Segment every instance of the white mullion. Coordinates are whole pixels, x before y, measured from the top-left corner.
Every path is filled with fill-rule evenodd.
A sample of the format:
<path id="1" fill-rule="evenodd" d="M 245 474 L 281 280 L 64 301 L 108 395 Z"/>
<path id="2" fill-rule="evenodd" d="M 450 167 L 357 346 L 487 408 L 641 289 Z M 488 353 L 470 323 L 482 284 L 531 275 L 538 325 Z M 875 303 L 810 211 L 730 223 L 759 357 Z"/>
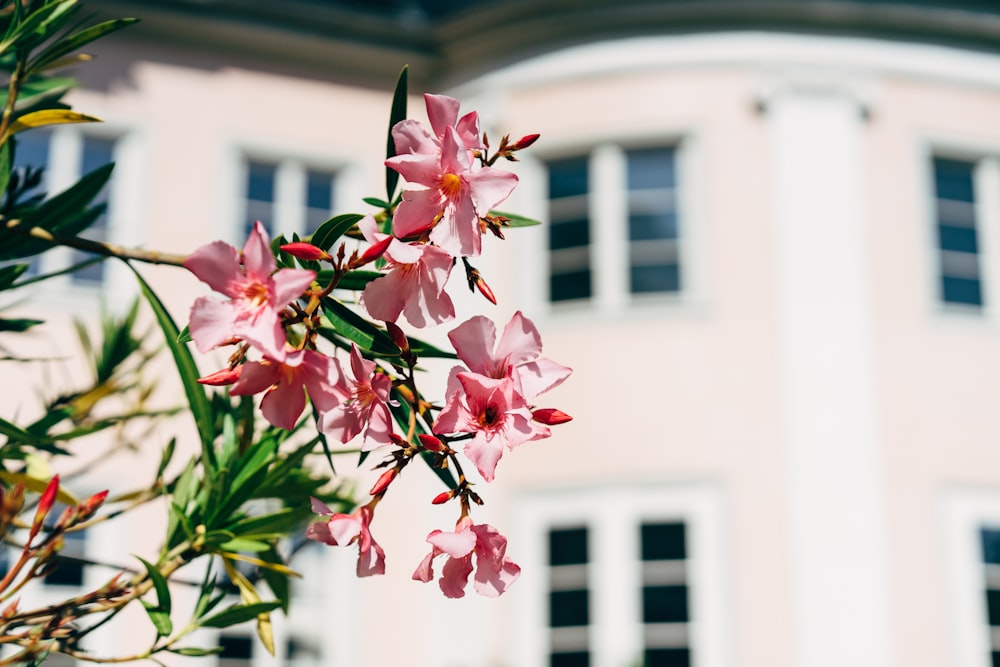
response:
<path id="1" fill-rule="evenodd" d="M 591 232 L 590 255 L 592 276 L 593 298 L 598 307 L 610 311 L 619 310 L 624 306 L 628 289 L 627 197 L 625 171 L 625 155 L 620 147 L 612 144 L 603 144 L 596 147 L 591 155 L 588 168 L 589 214 Z"/>
<path id="2" fill-rule="evenodd" d="M 302 234 L 305 228 L 306 194 L 306 169 L 302 162 L 291 160 L 283 160 L 276 166 L 274 188 L 274 235 L 284 234 L 287 239 L 291 240 L 293 234 Z"/>
<path id="3" fill-rule="evenodd" d="M 635 517 L 622 510 L 617 494 L 611 494 L 592 507 L 588 546 L 590 561 L 588 571 L 588 587 L 590 591 L 590 616 L 592 664 L 596 667 L 613 667 L 629 664 L 635 659 L 637 647 L 641 647 L 642 626 L 637 614 L 637 595 L 641 578 L 638 566 L 638 543 Z"/>
<path id="4" fill-rule="evenodd" d="M 1000 298 L 1000 270 L 997 270 L 996 263 L 1000 258 L 1000 161 L 994 156 L 979 161 L 973 174 L 974 184 L 977 230 L 979 244 L 978 267 L 983 307 L 988 319 L 995 325 L 1000 325 L 1000 308 L 997 303 Z"/>

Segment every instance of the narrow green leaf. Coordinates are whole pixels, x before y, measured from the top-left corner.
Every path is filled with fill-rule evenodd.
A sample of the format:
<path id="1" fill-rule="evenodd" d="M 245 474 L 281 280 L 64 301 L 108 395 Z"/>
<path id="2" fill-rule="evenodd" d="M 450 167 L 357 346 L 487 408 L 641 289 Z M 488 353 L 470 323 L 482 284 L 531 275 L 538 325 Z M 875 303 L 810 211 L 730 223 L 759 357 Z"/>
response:
<path id="1" fill-rule="evenodd" d="M 383 356 L 399 356 L 402 352 L 392 341 L 387 333 L 353 311 L 338 300 L 330 297 L 323 299 L 324 313 L 327 321 L 336 333 L 357 345 L 364 350 Z M 320 334 L 324 335 L 324 330 L 320 328 Z"/>
<path id="2" fill-rule="evenodd" d="M 209 648 L 182 647 L 178 648 L 168 648 L 167 651 L 178 655 L 190 657 L 201 657 L 213 655 L 220 653 L 224 650 L 224 647 L 220 646 L 219 647 Z"/>
<path id="3" fill-rule="evenodd" d="M 399 75 L 394 90 L 388 131 L 386 155 L 387 159 L 396 156 L 395 142 L 391 132 L 395 125 L 406 118 L 407 114 L 408 74 L 408 66 L 404 66 Z M 386 166 L 386 188 L 387 194 L 386 201 L 392 201 L 399 179 L 399 174 L 394 170 Z"/>
<path id="4" fill-rule="evenodd" d="M 0 194 L 6 193 L 9 184 L 13 160 L 12 150 L 10 141 L 5 141 L 0 147 Z"/>
<path id="5" fill-rule="evenodd" d="M 502 216 L 509 219 L 507 226 L 512 228 L 538 226 L 542 224 L 540 221 L 516 214 L 503 212 L 495 210 L 490 212 L 490 215 Z"/>
<path id="6" fill-rule="evenodd" d="M 329 252 L 338 239 L 346 233 L 360 221 L 364 216 L 352 213 L 338 215 L 324 222 L 310 238 L 310 243 L 323 250 Z"/>
<path id="7" fill-rule="evenodd" d="M 270 548 L 270 544 L 261 541 L 242 538 L 235 538 L 219 545 L 220 550 L 228 552 L 247 552 L 256 553 L 264 551 Z"/>
<path id="8" fill-rule="evenodd" d="M 289 577 L 286 573 L 273 568 L 260 568 L 261 575 L 267 583 L 273 594 L 281 602 L 283 613 L 288 614 L 291 596 Z M 266 562 L 278 565 L 279 564 L 283 565 L 284 562 L 277 550 L 273 545 L 271 549 L 260 554 L 260 558 Z"/>
<path id="9" fill-rule="evenodd" d="M 12 423 L 0 418 L 0 435 L 4 435 L 12 440 L 36 446 L 43 445 L 51 445 L 55 443 L 50 437 L 38 434 L 32 433 Z"/>
<path id="10" fill-rule="evenodd" d="M 281 603 L 277 601 L 267 601 L 247 605 L 241 604 L 233 605 L 218 613 L 200 621 L 199 625 L 203 627 L 218 628 L 223 628 L 256 619 L 259 614 L 271 611 L 279 607 Z"/>
<path id="11" fill-rule="evenodd" d="M 296 512 L 290 508 L 283 508 L 275 512 L 262 515 L 242 518 L 232 525 L 227 526 L 238 538 L 285 533 L 292 529 L 297 522 L 296 517 Z"/>
<path id="12" fill-rule="evenodd" d="M 130 265 L 140 285 L 143 295 L 152 308 L 173 357 L 184 388 L 185 393 L 201 439 L 203 463 L 210 471 L 216 467 L 214 447 L 214 419 L 210 402 L 202 386 L 197 381 L 199 373 L 191 353 L 185 344 L 179 343 L 180 333 L 175 323 L 160 300 L 139 273 Z"/>
<path id="13" fill-rule="evenodd" d="M 144 604 L 144 607 L 157 632 L 157 637 L 168 636 L 172 633 L 173 629 L 172 622 L 168 614 L 154 607 Z"/>
<path id="14" fill-rule="evenodd" d="M 167 582 L 165 578 L 158 568 L 146 560 L 136 555 L 135 557 L 142 563 L 146 570 L 149 577 L 153 584 L 157 597 L 157 604 L 155 608 L 168 616 L 171 611 L 171 596 Z M 169 631 L 165 633 L 169 635 Z"/>
<path id="15" fill-rule="evenodd" d="M 42 70 L 74 51 L 104 36 L 133 24 L 139 20 L 134 18 L 120 18 L 103 22 L 82 30 L 62 39 L 56 41 L 39 53 L 29 66 L 35 70 Z"/>
<path id="16" fill-rule="evenodd" d="M 162 454 L 161 459 L 156 474 L 155 479 L 160 480 L 162 476 L 172 459 L 176 446 L 177 439 L 174 437 L 169 441 Z"/>
<path id="17" fill-rule="evenodd" d="M 390 205 L 389 202 L 373 197 L 365 197 L 362 201 L 371 206 L 382 209 L 388 209 Z"/>
<path id="18" fill-rule="evenodd" d="M 0 290 L 5 290 L 9 288 L 19 276 L 23 274 L 30 266 L 27 264 L 15 264 L 4 267 L 0 267 Z"/>
<path id="19" fill-rule="evenodd" d="M 376 271 L 357 270 L 349 272 L 342 277 L 339 282 L 337 288 L 342 290 L 357 291 L 364 289 L 368 283 L 387 274 Z M 317 281 L 322 285 L 328 284 L 333 275 L 333 271 L 329 270 L 321 270 L 317 276 Z"/>
<path id="20" fill-rule="evenodd" d="M 13 332 L 24 332 L 32 327 L 44 323 L 40 320 L 17 318 L 19 319 L 0 319 L 0 332 L 8 331 Z"/>

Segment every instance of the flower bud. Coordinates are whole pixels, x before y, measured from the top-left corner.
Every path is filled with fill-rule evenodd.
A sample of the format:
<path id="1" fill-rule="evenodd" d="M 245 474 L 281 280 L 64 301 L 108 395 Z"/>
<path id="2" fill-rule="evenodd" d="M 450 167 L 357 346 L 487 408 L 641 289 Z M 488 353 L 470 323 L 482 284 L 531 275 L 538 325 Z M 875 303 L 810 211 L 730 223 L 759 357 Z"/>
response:
<path id="1" fill-rule="evenodd" d="M 409 343 L 407 337 L 400 327 L 393 322 L 389 321 L 385 321 L 387 332 L 393 342 L 401 351 L 405 352 L 409 350 Z"/>
<path id="2" fill-rule="evenodd" d="M 36 511 L 32 526 L 32 534 L 35 534 L 52 508 L 58 493 L 59 485 L 59 476 L 55 474 L 40 497 L 36 509 Z"/>
<path id="3" fill-rule="evenodd" d="M 454 497 L 454 490 L 449 490 L 439 494 L 432 500 L 432 504 L 436 505 L 445 503 Z"/>
<path id="4" fill-rule="evenodd" d="M 392 481 L 398 476 L 399 470 L 398 468 L 392 468 L 383 472 L 383 473 L 372 487 L 369 493 L 370 495 L 375 496 L 384 493 Z"/>
<path id="5" fill-rule="evenodd" d="M 475 282 L 475 286 L 482 295 L 495 305 L 497 304 L 496 297 L 489 286 L 481 276 L 476 276 Z"/>
<path id="6" fill-rule="evenodd" d="M 377 242 L 372 244 L 362 255 L 355 260 L 351 262 L 351 267 L 356 268 L 376 260 L 382 256 L 389 246 L 394 238 L 390 235 Z"/>
<path id="7" fill-rule="evenodd" d="M 536 421 L 549 426 L 565 423 L 572 420 L 571 416 L 557 409 L 537 409 L 532 412 L 532 418 Z"/>
<path id="8" fill-rule="evenodd" d="M 443 442 L 433 435 L 427 434 L 418 434 L 418 438 L 424 448 L 429 451 L 438 453 L 446 451 L 448 448 Z"/>
<path id="9" fill-rule="evenodd" d="M 233 384 L 239 379 L 241 372 L 243 366 L 238 366 L 232 369 L 225 368 L 197 379 L 197 382 L 204 385 L 217 386 L 224 386 Z"/>
<path id="10" fill-rule="evenodd" d="M 328 261 L 332 258 L 329 253 L 309 243 L 301 242 L 285 244 L 280 246 L 280 250 L 284 251 L 297 258 L 302 260 L 321 261 Z"/>
<path id="11" fill-rule="evenodd" d="M 524 136 L 514 144 L 510 146 L 510 150 L 514 151 L 528 148 L 537 141 L 540 136 L 541 135 L 536 133 Z"/>

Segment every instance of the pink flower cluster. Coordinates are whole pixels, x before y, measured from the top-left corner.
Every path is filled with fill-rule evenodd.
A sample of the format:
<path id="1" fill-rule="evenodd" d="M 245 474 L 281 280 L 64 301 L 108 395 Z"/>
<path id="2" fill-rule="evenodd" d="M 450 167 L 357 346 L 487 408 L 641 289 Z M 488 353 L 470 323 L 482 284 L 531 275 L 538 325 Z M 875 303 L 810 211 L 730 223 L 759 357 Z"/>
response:
<path id="1" fill-rule="evenodd" d="M 404 467 L 421 453 L 458 472 L 457 486 L 433 499 L 438 504 L 458 498 L 462 511 L 454 532 L 432 531 L 427 540 L 433 547 L 412 578 L 430 582 L 435 558 L 446 556 L 439 583 L 447 597 L 462 597 L 472 571 L 477 593 L 497 597 L 519 576 L 520 568 L 506 556 L 507 539 L 488 524 L 474 524 L 469 514 L 472 504 L 480 504 L 450 443 L 463 442 L 462 452 L 487 483 L 493 480 L 501 455 L 524 443 L 551 436 L 549 427 L 571 418 L 559 410 L 534 406 L 537 397 L 564 382 L 572 370 L 542 356 L 541 338 L 533 323 L 517 311 L 498 339 L 494 322 L 477 315 L 454 328 L 448 336 L 462 365 L 451 369 L 443 408 L 424 401 L 415 388 L 416 357 L 396 322 L 402 318 L 418 329 L 454 319 L 456 308 L 444 288 L 458 259 L 465 263 L 468 280 L 492 300 L 492 293 L 466 259 L 481 254 L 484 229 L 497 231 L 491 210 L 509 196 L 518 181 L 514 174 L 491 167 L 498 157 L 514 160 L 513 153 L 534 143 L 537 134 L 508 145 L 506 136 L 492 160 L 475 112 L 459 117 L 459 102 L 449 97 L 426 95 L 430 131 L 414 120 L 401 121 L 392 130 L 398 154 L 384 163 L 402 175 L 408 184 L 391 213 L 391 235 L 370 215 L 357 225 L 369 249 L 346 260 L 343 244 L 336 254 L 301 241 L 281 246 L 283 250 L 302 260 L 332 264 L 330 285 L 320 285 L 315 270 L 278 268 L 265 227 L 256 223 L 242 251 L 220 241 L 193 252 L 184 265 L 224 298 L 201 297 L 192 305 L 189 328 L 192 340 L 201 353 L 226 345 L 237 346 L 226 368 L 199 379 L 205 384 L 228 385 L 231 396 L 261 395 L 260 412 L 273 426 L 294 429 L 309 401 L 316 410 L 318 431 L 342 445 L 360 437 L 363 452 L 389 445 L 392 454 L 377 467 L 387 468 L 371 490 L 371 500 L 350 514 L 336 513 L 314 498 L 313 511 L 326 518 L 308 528 L 307 537 L 334 546 L 358 545 L 358 576 L 384 573 L 386 556 L 369 531 L 377 505 Z M 341 277 L 376 258 L 384 264 L 383 275 L 368 282 L 358 301 L 371 317 L 384 323 L 401 356 L 387 360 L 352 343 L 346 363 L 323 352 L 317 346 L 322 311 Z"/>

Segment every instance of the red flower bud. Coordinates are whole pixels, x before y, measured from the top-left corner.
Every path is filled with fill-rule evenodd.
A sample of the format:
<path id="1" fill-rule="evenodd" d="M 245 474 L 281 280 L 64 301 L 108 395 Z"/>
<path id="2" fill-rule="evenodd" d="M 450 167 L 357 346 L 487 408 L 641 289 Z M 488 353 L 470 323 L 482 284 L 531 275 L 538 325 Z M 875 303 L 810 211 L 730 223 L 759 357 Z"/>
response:
<path id="1" fill-rule="evenodd" d="M 432 452 L 442 452 L 447 450 L 447 446 L 435 436 L 428 434 L 418 434 L 418 438 L 425 449 Z"/>
<path id="2" fill-rule="evenodd" d="M 532 412 L 532 418 L 536 421 L 546 425 L 558 425 L 572 420 L 571 416 L 557 409 L 537 409 Z"/>
<path id="3" fill-rule="evenodd" d="M 442 504 L 454 497 L 454 491 L 450 490 L 439 494 L 432 500 L 432 504 Z"/>
<path id="4" fill-rule="evenodd" d="M 529 147 L 537 141 L 540 136 L 537 132 L 533 134 L 530 134 L 523 137 L 510 147 L 510 149 L 515 151 L 525 149 Z"/>
<path id="5" fill-rule="evenodd" d="M 406 336 L 400 327 L 393 322 L 389 321 L 385 321 L 387 332 L 393 342 L 401 351 L 405 352 L 409 350 L 409 344 Z"/>
<path id="6" fill-rule="evenodd" d="M 390 235 L 379 241 L 373 244 L 359 257 L 351 263 L 352 268 L 358 267 L 376 260 L 382 256 L 394 238 Z"/>
<path id="7" fill-rule="evenodd" d="M 46 516 L 48 515 L 52 508 L 56 499 L 59 487 L 59 476 L 55 475 L 48 484 L 39 499 L 27 542 L 29 544 L 40 529 Z"/>
<path id="8" fill-rule="evenodd" d="M 238 366 L 233 369 L 225 368 L 203 377 L 197 379 L 197 383 L 213 386 L 224 386 L 233 384 L 239 379 L 241 372 L 242 366 Z"/>
<path id="9" fill-rule="evenodd" d="M 95 513 L 103 504 L 107 498 L 109 491 L 105 490 L 95 494 L 82 503 L 79 507 L 79 520 L 85 520 Z"/>
<path id="10" fill-rule="evenodd" d="M 386 470 L 379 478 L 368 493 L 373 496 L 378 495 L 385 492 L 391 482 L 395 479 L 399 472 L 399 468 L 391 468 L 393 469 Z"/>
<path id="11" fill-rule="evenodd" d="M 295 242 L 279 246 L 281 250 L 288 253 L 297 258 L 302 260 L 321 261 L 327 261 L 331 259 L 331 255 L 327 252 L 309 243 L 301 242 Z"/>
<path id="12" fill-rule="evenodd" d="M 495 296 L 489 286 L 481 277 L 477 276 L 475 280 L 475 285 L 479 292 L 493 304 L 496 305 L 497 301 Z"/>

